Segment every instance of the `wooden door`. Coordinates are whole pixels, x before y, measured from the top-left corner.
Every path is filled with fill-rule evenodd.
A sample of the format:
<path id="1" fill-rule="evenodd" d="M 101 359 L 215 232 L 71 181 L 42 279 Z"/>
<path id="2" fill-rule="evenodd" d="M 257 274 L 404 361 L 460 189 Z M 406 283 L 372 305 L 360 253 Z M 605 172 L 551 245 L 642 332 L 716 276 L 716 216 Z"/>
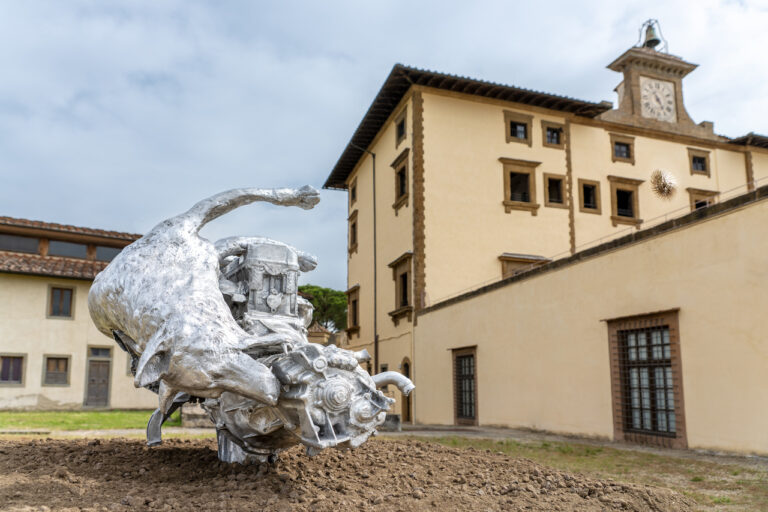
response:
<path id="1" fill-rule="evenodd" d="M 110 364 L 110 360 L 89 360 L 88 375 L 88 385 L 86 403 L 87 406 L 107 406 L 109 395 L 109 384 Z"/>

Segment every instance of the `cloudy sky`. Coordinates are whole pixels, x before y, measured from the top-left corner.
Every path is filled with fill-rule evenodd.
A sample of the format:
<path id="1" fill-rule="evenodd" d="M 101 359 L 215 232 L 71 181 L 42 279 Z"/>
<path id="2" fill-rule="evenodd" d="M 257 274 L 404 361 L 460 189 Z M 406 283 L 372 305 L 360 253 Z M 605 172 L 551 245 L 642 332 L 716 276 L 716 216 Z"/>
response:
<path id="1" fill-rule="evenodd" d="M 701 66 L 685 80 L 686 105 L 694 121 L 714 120 L 716 132 L 729 136 L 768 132 L 768 29 L 768 2 L 702 0 L 683 2 L 649 0 L 626 2 L 613 0 L 528 2 L 378 1 L 273 2 L 243 1 L 1 1 L 0 7 L 0 215 L 142 233 L 202 198 L 227 188 L 321 185 L 395 62 L 596 101 L 616 99 L 612 90 L 621 79 L 604 66 L 637 41 L 639 24 L 651 17 L 659 19 L 671 52 Z M 202 232 L 211 239 L 233 235 L 263 235 L 277 238 L 318 255 L 321 265 L 303 281 L 344 289 L 346 270 L 345 193 L 323 190 L 321 204 L 310 212 L 252 204 L 216 221 Z"/>

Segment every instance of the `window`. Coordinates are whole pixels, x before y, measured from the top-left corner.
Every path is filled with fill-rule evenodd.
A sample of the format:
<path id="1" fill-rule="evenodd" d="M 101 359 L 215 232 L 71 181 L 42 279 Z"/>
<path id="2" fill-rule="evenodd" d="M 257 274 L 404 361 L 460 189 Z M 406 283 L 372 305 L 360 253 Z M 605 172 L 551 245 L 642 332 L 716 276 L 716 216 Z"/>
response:
<path id="1" fill-rule="evenodd" d="M 29 253 L 38 253 L 39 239 L 35 238 L 14 235 L 0 234 L 0 250 Z"/>
<path id="2" fill-rule="evenodd" d="M 412 306 L 410 281 L 411 275 L 411 263 L 413 253 L 409 251 L 405 253 L 387 265 L 393 270 L 393 279 L 395 287 L 395 291 L 394 310 L 388 313 L 393 321 L 394 325 L 398 325 L 401 319 L 406 318 L 410 322 L 412 318 L 413 307 Z"/>
<path id="3" fill-rule="evenodd" d="M 349 233 L 348 252 L 350 253 L 357 252 L 358 242 L 358 228 L 357 217 L 358 211 L 356 210 L 348 217 L 349 227 Z"/>
<path id="4" fill-rule="evenodd" d="M 350 337 L 354 334 L 359 335 L 360 326 L 359 322 L 360 318 L 359 303 L 359 285 L 355 285 L 346 292 L 347 298 L 347 326 L 346 331 Z"/>
<path id="5" fill-rule="evenodd" d="M 542 256 L 534 255 L 511 253 L 503 253 L 499 258 L 502 268 L 502 278 L 510 277 L 524 272 L 552 261 L 551 259 Z"/>
<path id="6" fill-rule="evenodd" d="M 715 191 L 711 191 L 693 188 L 687 188 L 689 196 L 691 211 L 707 207 L 715 203 L 719 193 Z"/>
<path id="7" fill-rule="evenodd" d="M 91 347 L 89 350 L 91 358 L 111 358 L 111 348 L 101 348 Z"/>
<path id="8" fill-rule="evenodd" d="M 580 193 L 580 211 L 586 213 L 601 214 L 600 189 L 600 182 L 591 180 L 579 179 L 578 181 Z"/>
<path id="9" fill-rule="evenodd" d="M 85 259 L 87 256 L 87 246 L 83 244 L 74 243 L 55 240 L 50 240 L 48 247 L 48 255 L 55 256 L 60 256 Z"/>
<path id="10" fill-rule="evenodd" d="M 548 147 L 562 149 L 564 148 L 564 125 L 547 121 L 542 121 L 543 146 Z"/>
<path id="11" fill-rule="evenodd" d="M 638 189 L 643 180 L 613 176 L 608 176 L 608 179 L 611 183 L 611 198 L 612 214 L 611 218 L 613 225 L 624 224 L 633 225 L 639 228 L 643 220 L 639 216 Z"/>
<path id="12" fill-rule="evenodd" d="M 688 155 L 691 175 L 702 175 L 710 177 L 709 151 L 707 151 L 688 147 Z"/>
<path id="13" fill-rule="evenodd" d="M 503 204 L 505 208 L 505 212 L 509 213 L 513 210 L 523 210 L 530 211 L 532 215 L 536 215 L 539 205 L 536 201 L 535 174 L 535 168 L 541 163 L 529 161 L 504 158 L 499 159 L 503 165 L 504 199 Z"/>
<path id="14" fill-rule="evenodd" d="M 396 215 L 401 207 L 408 205 L 409 195 L 408 170 L 408 163 L 409 149 L 407 148 L 392 162 L 391 167 L 395 170 L 394 179 L 394 195 L 395 199 L 392 205 Z"/>
<path id="15" fill-rule="evenodd" d="M 49 292 L 50 297 L 48 313 L 48 317 L 57 317 L 72 318 L 72 299 L 74 290 L 70 288 L 50 287 Z"/>
<path id="16" fill-rule="evenodd" d="M 532 146 L 531 131 L 531 127 L 533 116 L 511 111 L 504 111 L 505 132 L 506 142 L 519 142 Z"/>
<path id="17" fill-rule="evenodd" d="M 634 165 L 635 161 L 634 156 L 634 138 L 622 135 L 611 133 L 610 136 L 612 156 L 612 162 L 626 162 Z"/>
<path id="18" fill-rule="evenodd" d="M 617 213 L 618 216 L 633 218 L 634 216 L 634 203 L 633 199 L 634 191 L 630 190 L 618 189 L 616 191 Z"/>
<path id="19" fill-rule="evenodd" d="M 350 184 L 349 191 L 349 197 L 350 207 L 356 202 L 357 198 L 357 182 L 355 178 Z"/>
<path id="20" fill-rule="evenodd" d="M 477 425 L 477 390 L 476 367 L 476 352 L 474 347 L 454 350 L 453 351 L 454 410 L 455 423 L 459 425 Z"/>
<path id="21" fill-rule="evenodd" d="M 44 366 L 43 385 L 54 385 L 64 386 L 69 385 L 69 356 L 44 356 Z"/>
<path id="22" fill-rule="evenodd" d="M 408 110 L 404 109 L 395 119 L 395 121 L 396 149 L 404 139 L 405 140 L 407 133 L 406 125 L 407 111 Z"/>
<path id="23" fill-rule="evenodd" d="M 0 355 L 0 385 L 24 385 L 24 363 L 25 355 L 9 354 L 7 355 Z"/>
<path id="24" fill-rule="evenodd" d="M 544 203 L 546 207 L 567 208 L 565 198 L 565 176 L 553 174 L 544 173 L 543 177 L 545 185 L 545 199 Z"/>
<path id="25" fill-rule="evenodd" d="M 614 430 L 616 439 L 673 447 L 686 447 L 683 413 L 679 338 L 677 332 L 677 310 L 608 321 L 611 358 L 612 391 L 614 395 L 614 403 L 619 404 L 614 409 Z"/>
<path id="26" fill-rule="evenodd" d="M 103 261 L 111 261 L 115 257 L 121 252 L 120 248 L 109 247 L 103 246 L 96 246 L 96 260 Z"/>

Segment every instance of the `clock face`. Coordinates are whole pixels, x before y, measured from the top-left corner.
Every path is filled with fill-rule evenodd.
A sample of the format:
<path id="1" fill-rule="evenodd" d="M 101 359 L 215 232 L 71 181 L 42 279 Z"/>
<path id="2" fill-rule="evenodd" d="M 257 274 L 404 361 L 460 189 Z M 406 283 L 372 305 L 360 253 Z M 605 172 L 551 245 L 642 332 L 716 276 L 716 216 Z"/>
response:
<path id="1" fill-rule="evenodd" d="M 674 85 L 672 82 L 648 78 L 640 76 L 641 105 L 641 112 L 642 116 L 668 122 L 676 122 L 675 94 Z"/>

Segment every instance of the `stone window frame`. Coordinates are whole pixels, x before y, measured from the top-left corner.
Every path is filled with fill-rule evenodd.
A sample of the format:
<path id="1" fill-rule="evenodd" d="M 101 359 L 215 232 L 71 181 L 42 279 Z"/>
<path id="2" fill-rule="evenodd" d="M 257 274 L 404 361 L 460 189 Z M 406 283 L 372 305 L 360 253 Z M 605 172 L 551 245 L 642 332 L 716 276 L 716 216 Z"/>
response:
<path id="1" fill-rule="evenodd" d="M 707 206 L 711 206 L 711 205 L 716 203 L 719 192 L 715 191 L 706 190 L 695 188 L 689 187 L 685 189 L 689 195 L 689 202 L 691 211 L 695 211 L 697 209 L 695 205 L 697 201 L 704 200 L 708 203 Z"/>
<path id="2" fill-rule="evenodd" d="M 479 419 L 479 408 L 478 373 L 477 345 L 452 349 L 451 350 L 453 401 L 454 424 L 458 425 L 477 426 Z M 473 355 L 474 369 L 473 375 L 474 379 L 474 403 L 475 413 L 473 419 L 461 418 L 458 415 L 458 404 L 459 402 L 457 380 L 456 363 L 457 356 Z"/>
<path id="3" fill-rule="evenodd" d="M 687 150 L 688 154 L 689 170 L 691 175 L 698 175 L 702 176 L 711 177 L 710 156 L 710 151 L 708 151 L 690 147 L 688 147 Z M 694 170 L 693 165 L 693 157 L 701 157 L 705 158 L 706 164 L 706 171 Z"/>
<path id="4" fill-rule="evenodd" d="M 502 279 L 513 276 L 534 268 L 551 262 L 552 260 L 543 256 L 512 253 L 503 253 L 498 258 L 501 264 L 502 272 Z"/>
<path id="5" fill-rule="evenodd" d="M 536 181 L 535 170 L 542 162 L 527 161 L 502 157 L 498 159 L 502 163 L 504 191 L 503 192 L 504 196 L 503 204 L 505 209 L 505 213 L 509 213 L 513 210 L 529 211 L 535 217 L 540 206 L 536 201 Z M 511 200 L 510 179 L 510 172 L 525 174 L 529 174 L 529 196 L 531 201 L 527 202 Z"/>
<path id="6" fill-rule="evenodd" d="M 358 210 L 354 210 L 348 218 L 348 252 L 351 256 L 352 253 L 357 253 L 358 249 L 359 233 L 359 226 L 357 221 L 358 215 Z"/>
<path id="7" fill-rule="evenodd" d="M 542 139 L 542 145 L 546 147 L 558 149 L 565 149 L 565 124 L 559 123 L 543 120 L 541 121 Z M 547 129 L 554 129 L 559 130 L 560 134 L 560 144 L 554 144 L 547 141 Z"/>
<path id="8" fill-rule="evenodd" d="M 49 283 L 47 289 L 46 314 L 46 319 L 63 320 L 75 320 L 76 289 L 77 287 L 60 284 L 55 284 Z M 63 289 L 71 291 L 70 304 L 70 316 L 56 315 L 52 315 L 53 299 L 53 289 Z"/>
<path id="9" fill-rule="evenodd" d="M 603 320 L 607 323 L 609 349 L 614 441 L 635 443 L 679 449 L 688 449 L 684 399 L 681 347 L 679 328 L 679 308 Z M 624 428 L 624 402 L 622 398 L 623 388 L 618 331 L 623 330 L 641 329 L 662 325 L 668 325 L 670 336 L 671 365 L 673 374 L 673 388 L 675 401 L 676 432 L 674 437 L 646 434 L 634 432 L 626 432 Z"/>
<path id="10" fill-rule="evenodd" d="M 409 148 L 405 148 L 392 163 L 391 166 L 394 170 L 394 194 L 395 200 L 392 206 L 396 215 L 397 215 L 401 207 L 409 205 L 409 192 L 410 188 L 409 175 Z M 406 193 L 399 197 L 399 174 L 401 170 L 405 170 Z"/>
<path id="11" fill-rule="evenodd" d="M 397 149 L 402 142 L 407 138 L 407 106 L 395 117 L 393 123 L 395 131 L 395 148 Z M 402 122 L 403 130 L 402 135 L 398 136 L 398 128 Z"/>
<path id="12" fill-rule="evenodd" d="M 608 175 L 607 177 L 611 186 L 611 220 L 614 227 L 620 224 L 630 225 L 639 228 L 643 221 L 639 214 L 639 187 L 645 180 Z M 619 216 L 617 210 L 617 199 L 616 194 L 617 190 L 631 191 L 633 200 L 633 217 Z"/>
<path id="13" fill-rule="evenodd" d="M 0 387 L 25 387 L 26 382 L 28 355 L 25 353 L 1 352 L 0 355 L 0 359 L 4 357 L 18 357 L 22 358 L 21 369 L 21 382 L 8 382 L 0 381 Z"/>
<path id="14" fill-rule="evenodd" d="M 350 209 L 356 203 L 357 199 L 357 178 L 355 178 L 350 181 L 349 190 L 349 205 Z"/>
<path id="15" fill-rule="evenodd" d="M 69 387 L 71 384 L 71 365 L 72 359 L 71 354 L 43 354 L 43 362 L 41 374 L 41 386 L 46 387 Z M 49 358 L 63 359 L 67 359 L 66 383 L 46 383 L 47 373 L 47 363 Z"/>
<path id="16" fill-rule="evenodd" d="M 566 209 L 568 208 L 568 199 L 566 195 L 566 175 L 564 175 L 553 173 L 543 173 L 544 205 L 546 207 Z M 562 203 L 551 202 L 549 196 L 549 180 L 551 179 L 561 180 L 560 181 Z"/>
<path id="17" fill-rule="evenodd" d="M 631 165 L 635 165 L 635 143 L 634 145 L 635 138 L 630 136 L 614 133 L 609 133 L 610 137 L 610 146 L 612 162 L 619 162 L 630 163 Z M 621 143 L 628 144 L 630 153 L 629 158 L 620 157 L 616 155 L 615 148 L 615 143 Z"/>
<path id="18" fill-rule="evenodd" d="M 347 327 L 345 330 L 349 338 L 351 339 L 352 335 L 357 335 L 359 339 L 360 324 L 360 302 L 359 298 L 360 294 L 360 285 L 355 285 L 348 289 L 345 293 L 347 297 Z M 354 318 L 353 311 L 353 301 L 356 301 L 356 318 Z M 353 326 L 352 319 L 356 320 Z"/>
<path id="19" fill-rule="evenodd" d="M 532 148 L 532 126 L 533 116 L 531 115 L 521 113 L 507 110 L 504 110 L 505 136 L 506 142 L 516 142 L 525 144 Z M 510 123 L 514 122 L 526 125 L 526 138 L 522 139 L 517 137 L 513 137 L 511 134 Z"/>
<path id="20" fill-rule="evenodd" d="M 407 322 L 412 322 L 413 309 L 413 286 L 409 286 L 407 291 L 408 299 L 406 305 L 402 305 L 400 299 L 402 295 L 402 291 L 401 276 L 405 274 L 407 283 L 412 283 L 412 268 L 413 252 L 407 251 L 387 265 L 392 269 L 395 288 L 395 300 L 394 309 L 388 313 L 396 327 L 402 318 L 407 318 Z"/>
<path id="21" fill-rule="evenodd" d="M 601 207 L 600 180 L 593 180 L 578 178 L 579 196 L 579 212 L 601 215 L 602 211 Z M 595 197 L 597 208 L 589 208 L 585 207 L 584 196 L 584 186 L 595 186 Z"/>

